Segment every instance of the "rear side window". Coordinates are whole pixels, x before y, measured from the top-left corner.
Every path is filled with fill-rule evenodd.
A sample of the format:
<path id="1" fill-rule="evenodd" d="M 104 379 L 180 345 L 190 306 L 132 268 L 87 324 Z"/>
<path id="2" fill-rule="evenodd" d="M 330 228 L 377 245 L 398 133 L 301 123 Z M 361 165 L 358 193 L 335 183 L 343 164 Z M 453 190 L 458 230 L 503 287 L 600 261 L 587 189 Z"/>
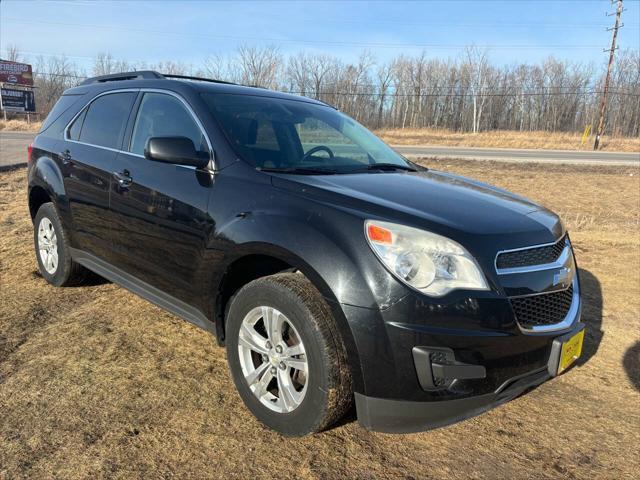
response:
<path id="1" fill-rule="evenodd" d="M 135 99 L 136 93 L 132 92 L 124 92 L 120 93 L 107 94 L 99 97 L 90 104 L 86 113 L 80 130 L 79 141 L 88 144 L 116 149 L 119 149 L 125 129 L 127 120 L 133 103 Z"/>
<path id="2" fill-rule="evenodd" d="M 62 95 L 56 103 L 44 121 L 39 132 L 43 132 L 56 120 L 79 99 L 83 96 L 81 95 Z"/>
<path id="3" fill-rule="evenodd" d="M 130 152 L 142 155 L 147 141 L 150 137 L 173 136 L 182 136 L 192 140 L 196 149 L 203 152 L 209 151 L 202 131 L 191 114 L 179 99 L 167 94 L 157 93 L 145 93 L 139 108 L 132 136 Z"/>
<path id="4" fill-rule="evenodd" d="M 71 140 L 78 141 L 79 139 L 81 128 L 83 124 L 84 119 L 86 115 L 87 109 L 84 109 L 80 115 L 75 119 L 69 128 L 68 133 L 68 138 Z"/>

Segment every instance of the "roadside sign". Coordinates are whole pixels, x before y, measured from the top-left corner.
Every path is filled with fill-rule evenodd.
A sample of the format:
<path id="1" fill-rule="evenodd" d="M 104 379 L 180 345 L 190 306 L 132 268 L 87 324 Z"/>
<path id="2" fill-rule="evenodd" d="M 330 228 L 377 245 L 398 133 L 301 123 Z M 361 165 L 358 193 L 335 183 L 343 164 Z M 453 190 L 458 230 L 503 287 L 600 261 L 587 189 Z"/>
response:
<path id="1" fill-rule="evenodd" d="M 0 104 L 3 111 L 13 112 L 36 113 L 34 92 L 31 90 L 22 90 L 11 88 L 3 88 L 0 89 Z"/>
<path id="2" fill-rule="evenodd" d="M 4 83 L 27 86 L 33 86 L 33 80 L 32 65 L 21 63 L 4 60 L 0 60 L 0 83 Z"/>

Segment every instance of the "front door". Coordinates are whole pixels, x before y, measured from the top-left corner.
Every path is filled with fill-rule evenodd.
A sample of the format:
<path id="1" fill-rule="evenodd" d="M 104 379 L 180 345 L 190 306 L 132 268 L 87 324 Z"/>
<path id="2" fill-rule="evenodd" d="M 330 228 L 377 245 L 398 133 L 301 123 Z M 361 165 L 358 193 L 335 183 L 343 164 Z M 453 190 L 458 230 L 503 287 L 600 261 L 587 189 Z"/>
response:
<path id="1" fill-rule="evenodd" d="M 183 136 L 189 138 L 204 152 L 211 152 L 206 138 L 194 116 L 183 100 L 169 93 L 145 92 L 141 98 L 133 125 L 130 141 L 116 157 L 116 181 L 111 185 L 110 206 L 113 215 L 112 234 L 117 266 L 146 282 L 193 306 L 199 302 L 196 285 L 202 282 L 197 277 L 198 268 L 201 264 L 211 223 L 207 211 L 208 200 L 215 178 L 209 171 L 148 160 L 144 157 L 144 148 L 149 138 L 159 136 Z"/>

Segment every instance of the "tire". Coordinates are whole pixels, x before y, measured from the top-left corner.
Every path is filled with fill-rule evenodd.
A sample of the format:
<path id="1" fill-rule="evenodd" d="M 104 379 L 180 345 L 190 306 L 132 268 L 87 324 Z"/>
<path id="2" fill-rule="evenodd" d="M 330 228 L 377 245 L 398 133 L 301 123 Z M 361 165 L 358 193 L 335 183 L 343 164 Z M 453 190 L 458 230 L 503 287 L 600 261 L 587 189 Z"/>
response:
<path id="1" fill-rule="evenodd" d="M 52 202 L 48 202 L 42 205 L 38 210 L 34 220 L 34 243 L 36 256 L 40 273 L 47 282 L 57 287 L 77 285 L 81 284 L 86 278 L 87 270 L 72 260 L 69 248 L 68 236 L 64 230 L 58 214 Z"/>
<path id="2" fill-rule="evenodd" d="M 258 279 L 246 285 L 233 298 L 227 314 L 227 357 L 235 385 L 246 406 L 262 423 L 285 436 L 301 436 L 324 430 L 343 417 L 352 404 L 352 380 L 347 362 L 346 351 L 334 319 L 325 300 L 305 276 L 295 273 L 283 273 Z M 266 334 L 268 323 L 275 329 L 270 336 Z M 286 350 L 276 351 L 281 344 Z M 254 323 L 252 332 L 246 328 Z M 306 363 L 306 372 L 300 367 Z"/>

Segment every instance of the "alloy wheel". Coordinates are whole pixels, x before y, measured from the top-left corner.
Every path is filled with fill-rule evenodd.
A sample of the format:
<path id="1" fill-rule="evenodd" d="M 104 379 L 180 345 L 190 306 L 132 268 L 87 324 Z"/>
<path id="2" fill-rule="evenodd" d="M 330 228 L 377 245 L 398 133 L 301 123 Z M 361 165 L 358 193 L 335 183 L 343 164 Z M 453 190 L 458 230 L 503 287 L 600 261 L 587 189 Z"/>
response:
<path id="1" fill-rule="evenodd" d="M 58 246 L 57 237 L 54 226 L 50 219 L 44 216 L 40 221 L 38 228 L 38 248 L 41 261 L 45 269 L 49 274 L 54 275 L 57 269 L 59 260 L 58 251 Z"/>
<path id="2" fill-rule="evenodd" d="M 243 319 L 238 336 L 238 351 L 243 374 L 251 391 L 265 407 L 279 413 L 289 413 L 295 410 L 303 401 L 308 385 L 308 368 L 307 357 L 304 345 L 298 332 L 286 316 L 275 308 L 264 306 L 253 308 Z"/>

